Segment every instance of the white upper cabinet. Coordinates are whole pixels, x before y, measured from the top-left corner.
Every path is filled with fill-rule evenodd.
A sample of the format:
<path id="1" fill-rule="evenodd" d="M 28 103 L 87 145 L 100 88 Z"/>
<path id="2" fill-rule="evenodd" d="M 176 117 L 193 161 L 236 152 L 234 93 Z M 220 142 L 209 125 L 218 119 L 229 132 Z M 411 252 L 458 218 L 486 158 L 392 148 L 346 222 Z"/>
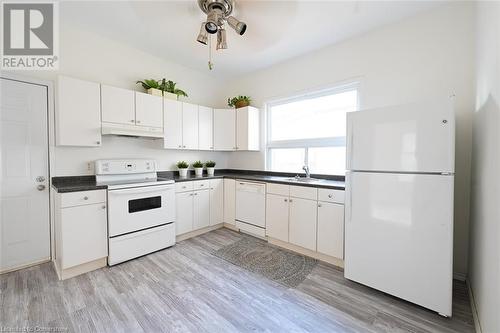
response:
<path id="1" fill-rule="evenodd" d="M 259 144 L 259 109 L 250 106 L 242 108 L 236 109 L 236 150 L 257 151 L 260 149 Z"/>
<path id="2" fill-rule="evenodd" d="M 138 92 L 135 92 L 135 119 L 136 125 L 143 126 L 155 127 L 159 128 L 163 127 L 163 98 L 161 97 Z"/>
<path id="3" fill-rule="evenodd" d="M 182 107 L 182 103 L 174 100 L 164 99 L 163 104 L 164 102 L 164 148 L 171 149 L 182 149 L 183 144 L 182 139 L 182 125 L 183 121 L 182 116 L 183 112 Z"/>
<path id="4" fill-rule="evenodd" d="M 183 141 L 182 145 L 184 149 L 198 149 L 198 105 L 182 102 L 182 135 Z"/>
<path id="5" fill-rule="evenodd" d="M 81 80 L 59 75 L 57 82 L 56 131 L 56 144 L 59 146 L 83 146 L 94 147 L 101 146 L 101 118 L 100 95 L 100 84 Z"/>
<path id="6" fill-rule="evenodd" d="M 214 149 L 224 151 L 231 151 L 236 149 L 236 113 L 235 109 L 214 109 Z"/>
<path id="7" fill-rule="evenodd" d="M 213 143 L 213 109 L 208 107 L 202 106 L 200 105 L 198 110 L 199 130 L 199 150 L 214 150 Z"/>
<path id="8" fill-rule="evenodd" d="M 134 91 L 125 89 L 102 85 L 101 86 L 101 96 L 102 118 L 102 122 L 107 122 L 121 124 L 135 125 L 135 96 Z"/>

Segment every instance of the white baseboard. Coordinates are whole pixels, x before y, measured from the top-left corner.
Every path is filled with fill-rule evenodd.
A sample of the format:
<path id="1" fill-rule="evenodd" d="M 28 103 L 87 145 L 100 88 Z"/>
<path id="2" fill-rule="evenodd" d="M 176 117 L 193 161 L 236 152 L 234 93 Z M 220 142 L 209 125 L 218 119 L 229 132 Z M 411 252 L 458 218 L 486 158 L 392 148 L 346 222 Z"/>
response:
<path id="1" fill-rule="evenodd" d="M 471 286 L 468 280 L 466 280 L 466 284 L 470 301 L 473 318 L 476 333 L 482 333 L 482 331 L 479 319 L 476 305 Z"/>

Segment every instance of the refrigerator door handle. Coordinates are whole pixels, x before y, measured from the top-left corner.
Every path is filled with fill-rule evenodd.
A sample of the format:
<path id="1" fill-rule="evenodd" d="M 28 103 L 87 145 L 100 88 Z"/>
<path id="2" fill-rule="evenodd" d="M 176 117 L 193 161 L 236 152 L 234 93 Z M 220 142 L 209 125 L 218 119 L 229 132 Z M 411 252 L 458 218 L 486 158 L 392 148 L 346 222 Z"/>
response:
<path id="1" fill-rule="evenodd" d="M 349 170 L 352 169 L 352 161 L 354 153 L 354 144 L 353 139 L 354 141 L 353 130 L 353 124 L 352 120 L 349 120 L 348 127 L 348 132 L 349 134 L 347 140 L 348 140 L 347 145 L 347 149 L 349 156 L 349 158 L 347 160 L 347 168 L 345 169 Z"/>
<path id="2" fill-rule="evenodd" d="M 346 189 L 348 190 L 349 194 L 347 197 L 346 205 L 345 206 L 347 215 L 345 219 L 345 223 L 349 223 L 351 221 L 352 211 L 352 194 L 351 177 L 351 173 L 347 171 L 345 181 L 346 179 Z"/>

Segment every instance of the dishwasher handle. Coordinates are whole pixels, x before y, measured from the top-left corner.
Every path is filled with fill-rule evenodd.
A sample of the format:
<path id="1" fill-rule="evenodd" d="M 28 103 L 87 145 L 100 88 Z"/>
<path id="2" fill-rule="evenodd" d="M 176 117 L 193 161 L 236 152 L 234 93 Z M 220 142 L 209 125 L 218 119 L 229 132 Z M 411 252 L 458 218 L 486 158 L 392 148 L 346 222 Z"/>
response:
<path id="1" fill-rule="evenodd" d="M 265 191 L 265 183 L 246 182 L 242 181 L 238 181 L 237 185 L 236 186 L 236 192 L 240 192 L 263 193 L 264 195 Z"/>

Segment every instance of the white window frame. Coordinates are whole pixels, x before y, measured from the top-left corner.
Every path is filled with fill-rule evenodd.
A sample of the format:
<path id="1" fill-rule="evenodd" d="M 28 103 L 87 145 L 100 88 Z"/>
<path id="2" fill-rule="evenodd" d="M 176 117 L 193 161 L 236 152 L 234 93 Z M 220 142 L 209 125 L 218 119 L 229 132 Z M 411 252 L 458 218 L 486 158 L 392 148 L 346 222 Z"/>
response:
<path id="1" fill-rule="evenodd" d="M 309 166 L 308 155 L 309 148 L 326 147 L 346 147 L 346 137 L 342 136 L 323 138 L 300 139 L 294 140 L 279 140 L 271 141 L 272 136 L 271 111 L 272 107 L 275 106 L 301 100 L 315 98 L 355 90 L 357 91 L 356 112 L 360 107 L 360 82 L 358 81 L 341 84 L 330 88 L 313 91 L 307 93 L 273 101 L 266 104 L 266 147 L 265 152 L 266 170 L 271 170 L 272 162 L 271 153 L 271 149 L 282 148 L 280 149 L 293 148 L 298 148 L 305 149 L 304 165 Z"/>

